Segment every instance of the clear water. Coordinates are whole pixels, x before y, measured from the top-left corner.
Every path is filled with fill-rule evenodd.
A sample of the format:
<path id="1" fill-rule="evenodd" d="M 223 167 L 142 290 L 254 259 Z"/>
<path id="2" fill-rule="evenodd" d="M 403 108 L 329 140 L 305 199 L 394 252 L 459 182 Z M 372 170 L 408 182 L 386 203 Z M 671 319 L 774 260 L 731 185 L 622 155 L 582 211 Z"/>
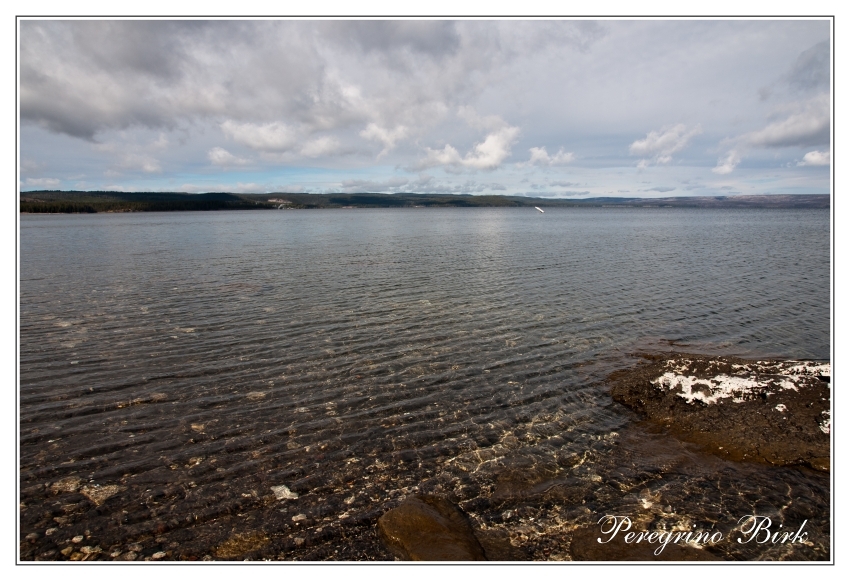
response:
<path id="1" fill-rule="evenodd" d="M 374 534 L 376 518 L 411 492 L 442 494 L 462 505 L 478 528 L 502 531 L 529 559 L 565 559 L 571 529 L 607 514 L 640 514 L 660 527 L 687 521 L 727 533 L 744 514 L 764 514 L 792 528 L 807 520 L 810 545 L 751 546 L 724 541 L 711 549 L 727 559 L 823 559 L 829 557 L 829 477 L 805 470 L 730 463 L 700 453 L 647 426 L 609 397 L 605 377 L 636 362 L 636 351 L 674 350 L 705 353 L 828 359 L 830 355 L 829 211 L 815 210 L 557 209 L 396 209 L 112 214 L 20 217 L 20 462 L 22 559 L 57 559 L 78 533 L 99 559 L 126 558 L 134 543 L 139 560 L 163 551 L 169 559 L 238 558 L 233 539 L 246 539 L 253 559 L 391 559 Z M 61 492 L 50 485 L 68 477 L 118 491 L 98 506 L 78 491 Z M 277 501 L 270 489 L 283 483 L 300 497 Z"/>

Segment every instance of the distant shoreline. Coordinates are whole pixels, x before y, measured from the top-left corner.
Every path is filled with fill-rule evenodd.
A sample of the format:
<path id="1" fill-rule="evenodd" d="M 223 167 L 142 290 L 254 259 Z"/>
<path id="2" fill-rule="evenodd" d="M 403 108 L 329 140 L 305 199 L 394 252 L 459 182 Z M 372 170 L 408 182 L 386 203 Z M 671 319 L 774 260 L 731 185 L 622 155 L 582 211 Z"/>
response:
<path id="1" fill-rule="evenodd" d="M 697 208 L 830 209 L 830 196 L 825 194 L 644 198 L 537 198 L 518 196 L 480 195 L 414 194 L 410 193 L 394 194 L 361 193 L 357 194 L 289 194 L 285 193 L 259 194 L 208 193 L 200 194 L 145 192 L 140 193 L 88 191 L 32 191 L 20 193 L 19 212 L 24 214 L 108 213 L 158 211 L 267 210 L 281 209 L 430 208 L 511 207 L 532 209 L 536 206 L 544 208 L 577 208 L 584 207 L 607 208 Z"/>

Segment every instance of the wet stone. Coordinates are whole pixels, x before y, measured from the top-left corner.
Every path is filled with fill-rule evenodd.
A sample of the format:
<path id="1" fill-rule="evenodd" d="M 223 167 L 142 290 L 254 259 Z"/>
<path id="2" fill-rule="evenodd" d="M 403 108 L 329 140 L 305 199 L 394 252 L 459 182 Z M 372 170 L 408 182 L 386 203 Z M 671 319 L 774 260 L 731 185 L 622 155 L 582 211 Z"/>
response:
<path id="1" fill-rule="evenodd" d="M 389 511 L 379 518 L 378 523 L 379 536 L 392 553 L 401 560 L 420 561 L 486 561 L 484 550 L 474 534 L 467 517 L 458 507 L 441 497 L 425 495 L 418 495 L 409 498 L 396 508 Z"/>
<path id="2" fill-rule="evenodd" d="M 232 536 L 215 550 L 215 556 L 224 559 L 233 559 L 263 548 L 269 543 L 269 537 L 262 533 L 240 533 Z"/>
<path id="3" fill-rule="evenodd" d="M 73 493 L 80 489 L 81 479 L 77 477 L 66 477 L 53 483 L 50 488 L 55 493 L 65 492 L 66 493 Z"/>
<path id="4" fill-rule="evenodd" d="M 80 492 L 92 501 L 97 506 L 99 506 L 108 499 L 122 491 L 124 488 L 117 485 L 93 485 L 91 486 L 85 486 L 80 489 Z"/>

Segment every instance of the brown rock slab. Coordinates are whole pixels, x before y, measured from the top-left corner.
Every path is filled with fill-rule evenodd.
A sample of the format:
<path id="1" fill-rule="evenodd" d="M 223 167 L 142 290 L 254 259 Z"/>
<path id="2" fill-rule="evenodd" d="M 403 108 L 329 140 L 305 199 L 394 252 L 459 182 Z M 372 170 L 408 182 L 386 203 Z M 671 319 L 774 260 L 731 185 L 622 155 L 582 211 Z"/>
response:
<path id="1" fill-rule="evenodd" d="M 378 531 L 380 537 L 392 553 L 401 560 L 418 561 L 481 561 L 486 560 L 484 551 L 474 533 L 467 517 L 459 508 L 444 498 L 427 495 L 416 495 L 407 499 L 400 505 L 384 514 L 378 521 Z"/>
<path id="2" fill-rule="evenodd" d="M 607 543 L 599 543 L 598 539 L 603 537 L 598 526 L 591 525 L 577 529 L 573 533 L 570 548 L 570 553 L 573 560 L 582 561 L 715 561 L 722 560 L 705 549 L 701 549 L 686 545 L 668 544 L 658 556 L 653 553 L 660 547 L 657 543 L 650 544 L 645 542 L 635 543 L 626 543 L 620 535 Z"/>
<path id="3" fill-rule="evenodd" d="M 531 555 L 523 548 L 514 546 L 511 542 L 509 533 L 505 530 L 499 529 L 492 529 L 484 530 L 480 529 L 473 532 L 483 548 L 486 560 L 491 561 L 528 561 L 532 560 Z"/>

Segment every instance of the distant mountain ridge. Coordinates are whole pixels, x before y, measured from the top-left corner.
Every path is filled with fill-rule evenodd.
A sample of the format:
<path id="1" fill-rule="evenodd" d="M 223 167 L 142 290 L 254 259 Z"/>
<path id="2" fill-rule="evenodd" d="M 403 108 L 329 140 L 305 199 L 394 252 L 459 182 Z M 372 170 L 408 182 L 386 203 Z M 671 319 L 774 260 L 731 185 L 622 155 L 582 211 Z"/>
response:
<path id="1" fill-rule="evenodd" d="M 521 196 L 431 194 L 404 193 L 396 194 L 367 193 L 345 194 L 303 194 L 283 193 L 261 194 L 212 193 L 194 194 L 170 192 L 49 191 L 20 192 L 20 213 L 91 213 L 100 212 L 270 209 L 436 207 L 652 207 L 727 208 L 830 208 L 830 196 L 823 194 L 799 195 L 755 195 L 692 197 L 637 198 L 596 197 L 592 198 L 537 198 Z"/>

